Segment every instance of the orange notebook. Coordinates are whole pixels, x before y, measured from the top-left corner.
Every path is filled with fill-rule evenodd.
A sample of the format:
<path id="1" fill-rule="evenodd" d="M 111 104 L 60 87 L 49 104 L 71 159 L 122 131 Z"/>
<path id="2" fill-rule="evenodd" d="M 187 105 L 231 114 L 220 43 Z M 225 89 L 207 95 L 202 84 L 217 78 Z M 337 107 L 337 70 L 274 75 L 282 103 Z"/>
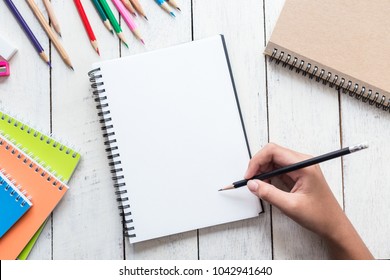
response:
<path id="1" fill-rule="evenodd" d="M 9 178 L 24 186 L 24 188 L 29 194 L 34 205 L 0 240 L 0 259 L 6 259 L 15 260 L 20 253 L 38 229 L 60 201 L 69 188 L 51 174 L 44 169 L 24 153 L 2 137 L 0 137 L 0 170 Z"/>

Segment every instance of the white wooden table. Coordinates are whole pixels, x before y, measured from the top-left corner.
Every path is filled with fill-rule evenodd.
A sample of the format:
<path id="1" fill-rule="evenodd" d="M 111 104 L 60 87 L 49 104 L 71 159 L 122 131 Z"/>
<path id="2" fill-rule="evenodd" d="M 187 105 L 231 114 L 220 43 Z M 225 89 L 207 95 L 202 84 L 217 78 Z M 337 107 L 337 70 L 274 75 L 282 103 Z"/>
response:
<path id="1" fill-rule="evenodd" d="M 275 142 L 299 151 L 315 155 L 367 140 L 371 148 L 354 155 L 322 164 L 323 171 L 337 198 L 373 253 L 378 258 L 390 258 L 389 227 L 388 217 L 390 212 L 389 129 L 390 114 L 361 103 L 316 82 L 267 61 L 262 53 L 285 0 L 262 1 L 258 0 L 177 0 L 182 10 L 175 19 L 166 14 L 151 0 L 141 0 L 150 22 L 137 19 L 147 45 L 145 47 L 135 40 L 127 27 L 122 24 L 125 35 L 129 42 L 129 49 L 124 48 L 104 27 L 91 2 L 84 0 L 83 4 L 97 36 L 101 57 L 97 56 L 89 42 L 73 2 L 68 0 L 52 0 L 62 31 L 62 42 L 69 54 L 75 68 L 74 72 L 67 68 L 24 1 L 13 0 L 51 58 L 53 69 L 49 69 L 40 59 L 4 3 L 0 0 L 0 34 L 18 46 L 19 50 L 11 62 L 11 77 L 0 79 L 0 102 L 2 108 L 26 120 L 41 130 L 52 132 L 56 137 L 74 145 L 81 153 L 82 159 L 70 183 L 70 190 L 60 205 L 56 208 L 31 254 L 29 259 L 323 259 L 327 257 L 325 244 L 316 236 L 292 222 L 277 209 L 266 204 L 265 213 L 254 219 L 189 232 L 134 245 L 130 245 L 123 235 L 97 115 L 89 84 L 87 73 L 93 62 L 157 49 L 221 33 L 225 35 L 251 149 L 253 154 L 269 141 Z M 36 0 L 39 5 L 46 15 L 42 1 Z"/>

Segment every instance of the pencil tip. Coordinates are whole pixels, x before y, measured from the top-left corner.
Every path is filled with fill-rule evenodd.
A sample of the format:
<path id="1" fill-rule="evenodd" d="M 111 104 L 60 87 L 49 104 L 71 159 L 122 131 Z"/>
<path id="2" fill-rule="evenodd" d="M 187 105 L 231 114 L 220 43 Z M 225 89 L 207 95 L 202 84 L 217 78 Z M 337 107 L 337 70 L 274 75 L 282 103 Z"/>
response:
<path id="1" fill-rule="evenodd" d="M 181 12 L 181 10 L 178 6 L 177 9 L 178 10 Z"/>
<path id="2" fill-rule="evenodd" d="M 52 68 L 52 66 L 49 60 L 47 63 L 50 68 Z"/>
<path id="3" fill-rule="evenodd" d="M 132 13 L 133 16 L 136 17 L 137 17 L 137 14 L 136 13 Z"/>
<path id="4" fill-rule="evenodd" d="M 140 41 L 141 41 L 144 46 L 145 44 L 145 43 L 143 39 L 140 39 Z"/>
<path id="5" fill-rule="evenodd" d="M 97 47 L 96 51 L 100 57 L 100 52 L 98 48 Z"/>
<path id="6" fill-rule="evenodd" d="M 129 49 L 129 47 L 127 43 L 125 42 L 123 42 L 125 46 Z"/>
<path id="7" fill-rule="evenodd" d="M 58 33 L 59 37 L 63 38 L 62 37 L 62 34 L 60 33 Z"/>
<path id="8" fill-rule="evenodd" d="M 170 12 L 170 14 L 172 17 L 176 17 L 174 13 L 172 12 Z"/>
<path id="9" fill-rule="evenodd" d="M 234 185 L 231 184 L 231 185 L 226 186 L 220 189 L 219 191 L 221 191 L 230 190 L 235 188 Z"/>
<path id="10" fill-rule="evenodd" d="M 73 70 L 74 72 L 74 68 L 72 66 L 68 66 Z"/>
<path id="11" fill-rule="evenodd" d="M 144 17 L 148 22 L 148 20 L 147 16 L 144 16 Z"/>
<path id="12" fill-rule="evenodd" d="M 111 29 L 110 31 L 112 35 L 114 35 L 114 31 Z"/>

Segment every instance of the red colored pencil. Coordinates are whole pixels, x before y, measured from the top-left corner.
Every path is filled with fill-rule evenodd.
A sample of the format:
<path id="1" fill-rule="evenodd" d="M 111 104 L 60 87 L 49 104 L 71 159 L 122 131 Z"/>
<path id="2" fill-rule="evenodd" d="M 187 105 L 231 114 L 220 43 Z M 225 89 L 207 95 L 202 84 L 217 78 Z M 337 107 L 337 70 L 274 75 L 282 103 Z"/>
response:
<path id="1" fill-rule="evenodd" d="M 75 5 L 79 13 L 80 17 L 82 21 L 91 43 L 91 44 L 97 53 L 100 55 L 96 38 L 88 19 L 80 0 L 74 0 Z"/>

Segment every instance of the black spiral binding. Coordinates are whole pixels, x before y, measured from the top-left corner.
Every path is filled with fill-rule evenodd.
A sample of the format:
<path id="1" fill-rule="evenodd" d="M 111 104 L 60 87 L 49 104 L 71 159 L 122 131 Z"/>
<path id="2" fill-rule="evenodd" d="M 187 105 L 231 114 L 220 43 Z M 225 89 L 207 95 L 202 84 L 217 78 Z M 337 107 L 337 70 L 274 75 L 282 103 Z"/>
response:
<path id="1" fill-rule="evenodd" d="M 105 94 L 104 83 L 102 80 L 102 76 L 100 72 L 100 68 L 97 68 L 90 71 L 88 74 L 90 78 L 91 87 L 93 90 L 94 99 L 97 104 L 98 114 L 102 132 L 105 142 L 106 150 L 108 159 L 113 181 L 114 181 L 115 194 L 117 195 L 117 201 L 121 203 L 121 205 L 117 207 L 121 210 L 120 216 L 121 215 L 123 219 L 124 234 L 128 237 L 135 237 L 132 215 L 130 208 L 129 200 L 126 188 L 125 187 L 126 185 L 118 146 L 115 137 L 114 126 L 110 114 L 109 105 L 107 101 L 107 97 Z"/>
<path id="2" fill-rule="evenodd" d="M 362 101 L 371 105 L 375 105 L 377 108 L 381 108 L 385 111 L 390 111 L 390 99 L 386 103 L 386 96 L 382 95 L 378 92 L 373 93 L 372 89 L 367 89 L 363 86 L 359 86 L 359 84 L 349 81 L 347 82 L 345 78 L 334 75 L 330 72 L 311 64 L 299 59 L 296 57 L 292 58 L 291 54 L 287 54 L 283 51 L 279 51 L 275 47 L 269 60 L 272 62 L 274 59 L 276 64 L 280 64 L 282 61 L 282 67 L 286 68 L 289 64 L 289 70 L 295 69 L 297 73 L 302 72 L 302 76 L 307 76 L 311 79 L 315 78 L 317 82 L 321 81 L 324 85 L 328 84 L 331 88 L 335 87 L 338 91 L 342 91 L 343 93 Z"/>
<path id="3" fill-rule="evenodd" d="M 21 192 L 22 194 L 22 195 L 15 190 L 13 188 L 9 193 L 10 196 L 13 197 L 15 196 L 15 202 L 18 203 L 21 199 L 20 206 L 20 207 L 24 207 L 27 203 L 27 200 L 31 199 L 25 195 L 25 191 Z M 1 184 L 4 188 L 4 191 L 8 192 L 11 188 L 11 185 L 5 179 L 1 178 L 0 179 L 0 186 Z M 16 188 L 20 189 L 20 185 Z M 23 195 L 24 197 L 21 196 Z M 5 182 L 5 186 L 4 184 Z"/>
<path id="4" fill-rule="evenodd" d="M 4 148 L 20 160 L 30 168 L 34 170 L 35 172 L 40 174 L 41 177 L 45 179 L 52 184 L 52 186 L 56 188 L 60 191 L 62 191 L 63 190 L 65 186 L 60 181 L 53 177 L 44 169 L 25 156 L 25 155 L 16 148 L 12 146 L 0 138 L 0 144 L 1 148 L 4 144 Z M 5 172 L 3 169 L 2 173 L 5 174 Z"/>

